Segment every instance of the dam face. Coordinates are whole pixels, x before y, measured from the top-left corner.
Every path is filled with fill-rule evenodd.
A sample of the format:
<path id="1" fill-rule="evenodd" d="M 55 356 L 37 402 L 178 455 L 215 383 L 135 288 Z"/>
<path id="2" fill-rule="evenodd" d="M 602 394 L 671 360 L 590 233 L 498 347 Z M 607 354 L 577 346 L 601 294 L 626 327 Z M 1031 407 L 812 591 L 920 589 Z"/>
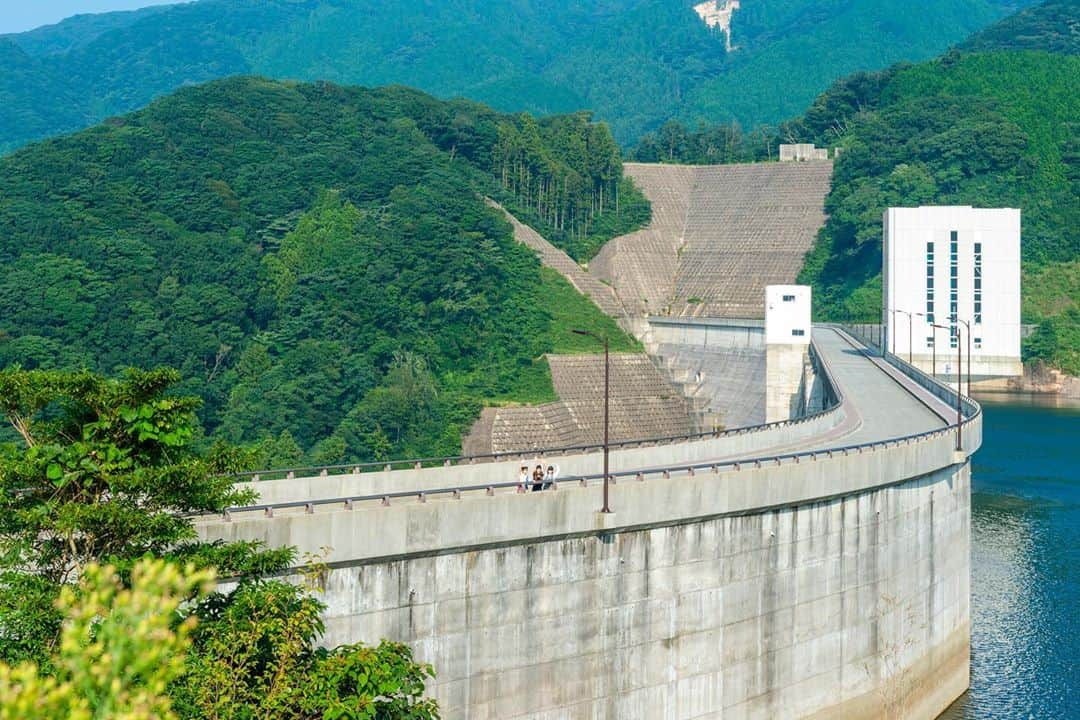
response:
<path id="1" fill-rule="evenodd" d="M 251 482 L 263 502 L 196 522 L 202 539 L 255 541 L 323 556 L 327 565 L 319 579 L 328 646 L 388 639 L 404 642 L 439 674 L 428 686 L 446 718 L 656 718 L 935 717 L 967 689 L 969 676 L 970 457 L 980 446 L 982 415 L 976 403 L 960 398 L 966 418 L 962 437 L 946 422 L 955 394 L 899 361 L 886 362 L 859 347 L 839 329 L 817 328 L 813 351 L 837 400 L 830 408 L 797 420 L 654 445 L 624 447 L 613 454 L 612 514 L 597 513 L 601 492 L 596 452 L 560 457 L 568 475 L 546 492 L 527 492 L 513 481 L 517 461 L 448 463 L 437 467 L 318 475 Z"/>
<path id="2" fill-rule="evenodd" d="M 326 577 L 327 645 L 392 638 L 408 642 L 423 661 L 433 663 L 439 673 L 433 689 L 446 718 L 687 718 L 710 717 L 934 717 L 968 687 L 969 465 L 957 465 L 914 480 L 827 500 L 652 527 L 604 532 L 340 567 Z"/>

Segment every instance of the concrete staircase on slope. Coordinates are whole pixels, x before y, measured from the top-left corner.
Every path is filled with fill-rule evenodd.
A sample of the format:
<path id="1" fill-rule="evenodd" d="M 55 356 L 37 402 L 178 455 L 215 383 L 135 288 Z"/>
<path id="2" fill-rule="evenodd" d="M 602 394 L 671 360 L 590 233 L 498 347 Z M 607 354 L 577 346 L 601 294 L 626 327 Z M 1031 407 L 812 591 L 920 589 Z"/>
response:
<path id="1" fill-rule="evenodd" d="M 675 385 L 691 402 L 704 430 L 719 427 L 729 429 L 765 423 L 765 390 L 766 374 L 765 352 L 763 347 L 724 348 L 711 348 L 662 344 L 657 347 L 654 358 L 665 367 Z"/>
<path id="2" fill-rule="evenodd" d="M 626 308 L 634 315 L 666 314 L 674 289 L 680 251 L 684 243 L 684 228 L 697 169 L 690 166 L 628 163 L 623 166 L 650 201 L 652 208 L 652 220 L 647 228 L 610 240 L 590 263 L 590 271 L 613 286 Z"/>
<path id="3" fill-rule="evenodd" d="M 562 356 L 548 355 L 554 385 L 560 401 L 537 406 L 486 409 L 465 444 L 467 454 L 526 451 L 552 447 L 597 444 L 603 440 L 603 355 Z M 612 442 L 689 434 L 697 430 L 688 402 L 679 390 L 671 385 L 646 354 L 617 353 L 611 355 L 609 425 Z"/>
<path id="4" fill-rule="evenodd" d="M 753 318 L 764 317 L 764 287 L 770 284 L 793 284 L 824 220 L 824 200 L 830 185 L 832 162 L 826 161 L 799 163 L 771 163 L 706 167 L 699 169 L 686 220 L 684 253 L 680 257 L 672 303 L 673 314 Z"/>

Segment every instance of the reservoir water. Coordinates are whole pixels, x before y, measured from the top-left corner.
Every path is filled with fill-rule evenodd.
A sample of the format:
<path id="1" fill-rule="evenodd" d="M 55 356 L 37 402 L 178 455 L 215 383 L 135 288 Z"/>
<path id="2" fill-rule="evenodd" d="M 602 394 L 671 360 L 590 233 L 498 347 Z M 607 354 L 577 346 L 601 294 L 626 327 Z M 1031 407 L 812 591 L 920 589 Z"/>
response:
<path id="1" fill-rule="evenodd" d="M 1033 405 L 1000 404 L 981 398 L 985 412 L 983 443 L 973 462 L 972 529 L 972 675 L 970 691 L 942 716 L 948 720 L 1080 718 L 1080 408 L 1052 408 Z"/>

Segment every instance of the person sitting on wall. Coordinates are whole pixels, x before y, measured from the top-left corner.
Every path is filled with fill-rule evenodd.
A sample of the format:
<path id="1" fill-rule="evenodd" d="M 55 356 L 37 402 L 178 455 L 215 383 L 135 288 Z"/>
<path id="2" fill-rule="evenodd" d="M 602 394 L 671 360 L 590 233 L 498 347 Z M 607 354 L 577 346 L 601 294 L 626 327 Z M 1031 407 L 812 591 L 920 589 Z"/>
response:
<path id="1" fill-rule="evenodd" d="M 542 490 L 545 476 L 542 464 L 537 464 L 532 475 L 532 491 L 536 492 Z"/>

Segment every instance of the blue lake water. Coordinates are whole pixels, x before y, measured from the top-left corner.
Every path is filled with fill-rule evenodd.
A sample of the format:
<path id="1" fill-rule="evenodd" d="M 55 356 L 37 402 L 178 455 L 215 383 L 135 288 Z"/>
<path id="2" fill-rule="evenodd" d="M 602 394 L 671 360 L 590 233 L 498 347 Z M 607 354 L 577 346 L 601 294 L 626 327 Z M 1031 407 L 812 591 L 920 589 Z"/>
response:
<path id="1" fill-rule="evenodd" d="M 985 719 L 1080 718 L 1080 410 L 983 402 L 985 412 L 983 444 L 973 462 L 972 529 L 972 679 L 970 691 L 942 717 L 951 720 Z"/>

